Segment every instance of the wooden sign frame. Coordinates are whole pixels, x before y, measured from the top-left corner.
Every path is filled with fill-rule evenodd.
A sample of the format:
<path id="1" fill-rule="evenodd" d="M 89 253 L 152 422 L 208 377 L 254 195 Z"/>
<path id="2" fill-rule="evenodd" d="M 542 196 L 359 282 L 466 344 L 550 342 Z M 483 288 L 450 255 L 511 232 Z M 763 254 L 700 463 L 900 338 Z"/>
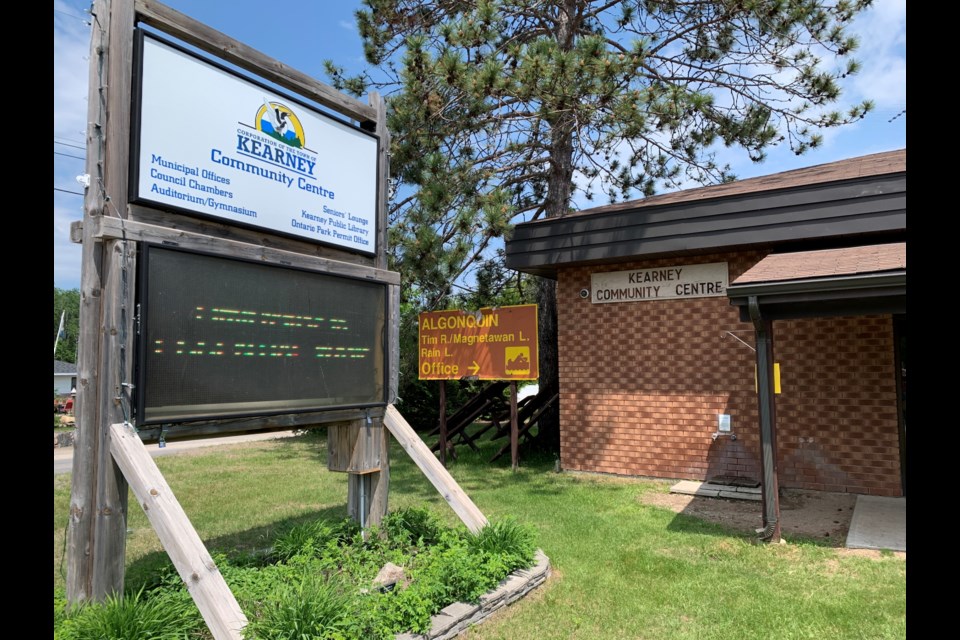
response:
<path id="1" fill-rule="evenodd" d="M 365 438 L 370 429 L 389 429 L 472 531 L 480 529 L 487 521 L 436 460 L 392 405 L 398 385 L 399 335 L 399 275 L 387 270 L 386 216 L 389 136 L 383 99 L 375 92 L 368 95 L 366 105 L 181 13 L 152 0 L 95 0 L 92 8 L 86 172 L 90 183 L 85 195 L 83 220 L 71 226 L 71 240 L 82 244 L 78 369 L 77 423 L 67 544 L 67 599 L 72 604 L 100 600 L 123 591 L 128 491 L 133 489 L 216 639 L 240 640 L 246 619 L 143 444 L 164 434 L 163 426 L 138 431 L 130 419 L 136 326 L 136 275 L 138 243 L 146 242 L 300 268 L 332 275 L 373 280 L 387 285 L 388 405 L 383 407 L 290 414 L 195 423 L 177 433 L 185 437 L 220 435 L 254 429 L 276 430 L 328 425 L 328 435 L 348 448 L 376 441 L 380 452 L 378 465 L 348 468 L 348 512 L 365 524 L 386 511 L 389 470 L 385 437 Z M 130 202 L 131 122 L 134 35 L 137 27 L 149 27 L 330 110 L 378 137 L 376 253 L 369 255 Z"/>

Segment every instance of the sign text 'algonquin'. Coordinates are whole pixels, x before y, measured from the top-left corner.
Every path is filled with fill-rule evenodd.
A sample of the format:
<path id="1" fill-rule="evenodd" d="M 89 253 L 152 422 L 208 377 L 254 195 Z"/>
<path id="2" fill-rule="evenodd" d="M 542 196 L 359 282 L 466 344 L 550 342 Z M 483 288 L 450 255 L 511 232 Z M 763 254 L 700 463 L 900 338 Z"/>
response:
<path id="1" fill-rule="evenodd" d="M 532 304 L 493 308 L 484 308 L 474 312 L 451 310 L 420 313 L 419 318 L 419 380 L 455 380 L 467 377 L 474 377 L 481 380 L 533 380 L 538 378 L 537 323 L 537 306 Z"/>

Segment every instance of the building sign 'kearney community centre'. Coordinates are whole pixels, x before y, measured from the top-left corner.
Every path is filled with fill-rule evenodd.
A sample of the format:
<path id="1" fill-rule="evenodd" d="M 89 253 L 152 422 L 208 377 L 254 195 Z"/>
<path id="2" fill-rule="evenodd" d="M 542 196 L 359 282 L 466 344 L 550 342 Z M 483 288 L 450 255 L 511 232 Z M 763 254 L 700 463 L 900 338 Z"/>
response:
<path id="1" fill-rule="evenodd" d="M 906 495 L 906 150 L 898 150 L 755 178 L 644 198 L 517 225 L 506 243 L 507 267 L 556 280 L 560 422 L 560 465 L 566 470 L 681 479 L 762 482 L 766 504 L 777 489 L 767 478 L 760 452 L 773 450 L 780 487 L 890 496 Z"/>
<path id="2" fill-rule="evenodd" d="M 688 298 L 726 295 L 728 275 L 728 265 L 724 262 L 719 263 L 681 265 L 674 267 L 634 270 L 592 274 L 591 281 L 592 301 L 597 303 Z"/>

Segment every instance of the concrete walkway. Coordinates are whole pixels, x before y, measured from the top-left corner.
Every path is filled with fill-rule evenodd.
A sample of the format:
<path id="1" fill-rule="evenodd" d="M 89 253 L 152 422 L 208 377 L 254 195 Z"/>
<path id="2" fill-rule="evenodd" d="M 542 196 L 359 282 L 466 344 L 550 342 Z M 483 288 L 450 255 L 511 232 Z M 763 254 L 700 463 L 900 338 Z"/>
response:
<path id="1" fill-rule="evenodd" d="M 166 446 L 161 449 L 157 443 L 146 444 L 146 446 L 152 457 L 157 457 L 174 454 L 182 451 L 213 446 L 220 446 L 237 443 L 277 439 L 296 435 L 292 429 L 288 431 L 277 431 L 235 435 L 187 440 L 173 440 L 167 441 Z M 54 475 L 72 472 L 73 446 L 54 448 Z"/>
<path id="2" fill-rule="evenodd" d="M 677 483 L 670 489 L 671 493 L 677 493 L 705 497 L 714 497 L 758 501 L 762 500 L 760 487 L 746 487 L 716 484 L 685 480 Z"/>
<path id="3" fill-rule="evenodd" d="M 858 495 L 851 520 L 845 545 L 848 548 L 899 551 L 906 552 L 906 498 L 894 498 L 863 495 Z M 671 492 L 703 497 L 714 497 L 761 501 L 761 488 L 754 488 L 712 484 L 695 481 L 680 481 L 670 488 Z"/>
<path id="4" fill-rule="evenodd" d="M 900 551 L 906 552 L 906 498 L 898 498 L 858 495 L 846 542 L 846 547 L 853 548 Z"/>

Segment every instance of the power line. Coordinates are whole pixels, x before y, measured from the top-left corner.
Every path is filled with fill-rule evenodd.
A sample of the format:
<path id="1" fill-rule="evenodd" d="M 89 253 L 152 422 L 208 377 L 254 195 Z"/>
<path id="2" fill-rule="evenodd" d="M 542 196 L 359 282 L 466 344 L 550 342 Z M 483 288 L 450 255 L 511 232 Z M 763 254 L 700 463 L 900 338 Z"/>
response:
<path id="1" fill-rule="evenodd" d="M 75 195 L 84 196 L 85 196 L 85 194 L 81 192 L 76 192 L 54 187 L 54 190 L 57 191 Z"/>
<path id="2" fill-rule="evenodd" d="M 92 24 L 88 19 L 74 14 L 69 12 L 57 9 L 53 9 L 55 13 L 60 13 L 67 16 L 74 18 L 80 21 L 89 26 Z"/>
<path id="3" fill-rule="evenodd" d="M 57 155 L 66 157 L 73 158 L 80 160 L 85 160 L 85 158 L 81 156 L 77 156 L 55 151 L 54 154 Z"/>
<path id="4" fill-rule="evenodd" d="M 86 149 L 85 145 L 79 144 L 72 144 L 71 142 L 67 142 L 59 141 L 55 136 L 54 140 L 54 144 L 57 144 L 70 147 L 79 149 L 84 150 Z"/>

